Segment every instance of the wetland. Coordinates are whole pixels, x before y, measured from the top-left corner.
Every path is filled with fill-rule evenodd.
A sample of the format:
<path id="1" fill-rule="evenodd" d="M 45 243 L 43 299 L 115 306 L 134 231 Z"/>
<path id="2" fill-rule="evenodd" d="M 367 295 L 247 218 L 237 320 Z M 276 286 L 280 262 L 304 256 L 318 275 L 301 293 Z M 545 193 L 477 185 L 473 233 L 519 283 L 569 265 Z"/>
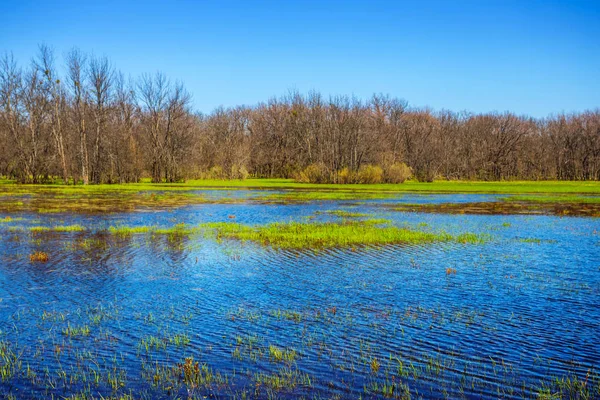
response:
<path id="1" fill-rule="evenodd" d="M 291 398 L 429 399 L 433 398 L 600 399 L 600 191 L 597 185 L 468 183 L 419 185 L 297 185 L 281 180 L 241 182 L 215 182 L 174 185 L 102 185 L 85 187 L 0 184 L 0 397 L 16 399 Z"/>

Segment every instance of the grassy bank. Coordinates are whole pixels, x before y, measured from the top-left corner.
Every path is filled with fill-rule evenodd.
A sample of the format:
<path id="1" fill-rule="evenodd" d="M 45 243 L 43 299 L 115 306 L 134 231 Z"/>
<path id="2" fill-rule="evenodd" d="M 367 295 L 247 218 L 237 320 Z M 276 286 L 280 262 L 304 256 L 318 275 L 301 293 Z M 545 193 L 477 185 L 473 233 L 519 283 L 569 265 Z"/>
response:
<path id="1" fill-rule="evenodd" d="M 508 193 L 512 194 L 527 193 L 581 193 L 600 194 L 600 182 L 544 181 L 522 181 L 500 182 L 465 181 L 438 181 L 430 183 L 409 181 L 401 184 L 321 184 L 299 183 L 289 179 L 248 179 L 244 181 L 189 181 L 182 185 L 193 187 L 213 187 L 264 188 L 318 190 L 371 191 L 412 192 L 436 192 L 459 193 Z"/>
<path id="2" fill-rule="evenodd" d="M 291 179 L 248 179 L 246 180 L 191 180 L 184 183 L 168 183 L 153 184 L 146 180 L 139 183 L 129 184 L 109 184 L 82 186 L 47 185 L 19 185 L 9 181 L 0 181 L 0 191 L 11 191 L 36 192 L 40 190 L 57 190 L 64 193 L 75 192 L 98 192 L 172 190 L 197 190 L 213 188 L 222 189 L 292 189 L 317 190 L 370 191 L 411 192 L 481 193 L 501 193 L 516 194 L 525 193 L 600 194 L 600 182 L 582 181 L 506 181 L 494 182 L 472 181 L 438 181 L 430 183 L 409 181 L 402 184 L 321 184 L 299 183 Z"/>

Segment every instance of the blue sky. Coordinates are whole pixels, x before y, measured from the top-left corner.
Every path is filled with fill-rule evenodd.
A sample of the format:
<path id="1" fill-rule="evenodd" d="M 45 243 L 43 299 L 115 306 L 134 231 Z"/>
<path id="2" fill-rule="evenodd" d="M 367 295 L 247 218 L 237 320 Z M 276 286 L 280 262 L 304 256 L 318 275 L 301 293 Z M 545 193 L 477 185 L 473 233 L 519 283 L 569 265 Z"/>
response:
<path id="1" fill-rule="evenodd" d="M 206 113 L 220 105 L 254 104 L 294 89 L 304 92 L 316 89 L 326 95 L 349 94 L 365 99 L 378 92 L 406 99 L 410 105 L 472 112 L 509 111 L 541 117 L 554 113 L 600 108 L 600 1 L 322 1 L 145 1 L 0 1 L 0 52 L 11 51 L 21 63 L 29 62 L 40 43 L 50 44 L 60 56 L 74 46 L 91 53 L 108 56 L 116 67 L 133 77 L 145 72 L 164 71 L 170 78 L 182 80 L 193 95 L 196 108 Z"/>

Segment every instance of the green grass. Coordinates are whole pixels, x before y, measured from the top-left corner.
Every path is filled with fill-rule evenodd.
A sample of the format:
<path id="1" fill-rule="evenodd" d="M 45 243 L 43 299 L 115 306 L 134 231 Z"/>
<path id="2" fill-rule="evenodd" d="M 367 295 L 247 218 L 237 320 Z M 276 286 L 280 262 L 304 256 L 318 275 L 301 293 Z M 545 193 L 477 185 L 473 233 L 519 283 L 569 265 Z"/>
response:
<path id="1" fill-rule="evenodd" d="M 91 331 L 88 325 L 78 326 L 80 327 L 74 327 L 69 324 L 68 325 L 68 326 L 62 330 L 63 335 L 70 337 L 85 336 L 89 336 Z"/>
<path id="2" fill-rule="evenodd" d="M 386 223 L 386 220 L 369 220 L 368 221 L 337 223 L 300 223 L 296 222 L 284 223 L 275 223 L 259 226 L 251 226 L 232 223 L 213 223 L 201 225 L 206 229 L 214 232 L 217 238 L 224 238 L 255 242 L 262 245 L 285 249 L 316 249 L 340 247 L 371 246 L 395 244 L 421 244 L 437 242 L 483 243 L 488 239 L 480 235 L 467 233 L 455 236 L 442 232 L 438 233 L 426 232 L 397 227 Z"/>
<path id="3" fill-rule="evenodd" d="M 271 361 L 276 362 L 284 362 L 290 364 L 294 362 L 298 358 L 297 352 L 293 349 L 286 349 L 273 345 L 269 345 L 269 357 Z"/>
<path id="4" fill-rule="evenodd" d="M 180 347 L 184 347 L 188 345 L 191 341 L 190 337 L 186 334 L 182 334 L 176 334 L 168 340 L 176 346 Z"/>
<path id="5" fill-rule="evenodd" d="M 166 349 L 168 340 L 154 336 L 150 335 L 142 338 L 138 346 L 139 349 L 143 349 L 147 352 L 153 350 L 159 351 L 160 350 Z"/>
<path id="6" fill-rule="evenodd" d="M 431 183 L 410 181 L 400 184 L 321 184 L 299 183 L 291 179 L 249 179 L 245 180 L 190 180 L 184 183 L 166 183 L 152 184 L 147 179 L 139 183 L 127 184 L 108 184 L 81 186 L 49 185 L 20 185 L 7 181 L 0 182 L 0 191 L 18 191 L 24 193 L 34 193 L 40 190 L 49 190 L 66 194 L 81 193 L 87 192 L 92 193 L 119 192 L 127 191 L 131 192 L 165 190 L 196 190 L 206 188 L 216 188 L 233 189 L 238 188 L 291 189 L 320 190 L 325 189 L 361 191 L 426 192 L 488 193 L 600 193 L 600 182 L 590 181 L 500 181 L 496 182 L 478 181 L 436 181 Z"/>
<path id="7" fill-rule="evenodd" d="M 295 369 L 283 368 L 275 373 L 270 374 L 264 373 L 258 373 L 254 375 L 254 379 L 257 385 L 263 385 L 276 391 L 288 390 L 292 390 L 299 386 L 311 387 L 312 383 L 309 375 L 301 372 Z"/>
<path id="8" fill-rule="evenodd" d="M 136 226 L 136 227 L 120 225 L 116 226 L 111 226 L 108 231 L 113 235 L 120 237 L 126 237 L 138 234 L 145 234 L 150 233 L 156 235 L 164 235 L 176 237 L 177 236 L 187 236 L 200 230 L 197 228 L 182 223 L 171 227 L 165 228 L 161 228 L 154 226 Z"/>
<path id="9" fill-rule="evenodd" d="M 84 227 L 80 225 L 66 225 L 64 226 L 55 226 L 51 228 L 53 231 L 58 232 L 78 232 L 85 231 Z"/>
<path id="10" fill-rule="evenodd" d="M 80 225 L 63 225 L 61 226 L 54 226 L 50 227 L 46 226 L 33 226 L 28 228 L 29 231 L 37 233 L 44 232 L 81 232 L 86 230 L 86 228 Z"/>
<path id="11" fill-rule="evenodd" d="M 295 222 L 277 223 L 253 226 L 230 222 L 206 223 L 195 226 L 180 224 L 167 228 L 161 228 L 150 226 L 131 227 L 127 226 L 116 226 L 108 228 L 110 233 L 119 237 L 126 237 L 136 234 L 164 235 L 170 238 L 186 237 L 195 234 L 201 234 L 218 239 L 230 239 L 253 242 L 261 245 L 284 249 L 317 249 L 341 247 L 372 246 L 394 244 L 421 244 L 438 242 L 482 243 L 490 239 L 484 236 L 468 233 L 454 236 L 444 232 L 435 233 L 396 227 L 384 219 L 369 219 L 371 220 L 318 223 L 305 223 Z"/>
<path id="12" fill-rule="evenodd" d="M 408 192 L 446 192 L 469 193 L 600 193 L 600 182 L 590 181 L 505 181 L 494 182 L 474 181 L 438 181 L 430 183 L 410 181 L 400 184 L 320 184 L 298 183 L 291 179 L 248 179 L 243 181 L 190 180 L 178 187 L 221 187 L 254 188 L 303 189 L 333 189 Z"/>

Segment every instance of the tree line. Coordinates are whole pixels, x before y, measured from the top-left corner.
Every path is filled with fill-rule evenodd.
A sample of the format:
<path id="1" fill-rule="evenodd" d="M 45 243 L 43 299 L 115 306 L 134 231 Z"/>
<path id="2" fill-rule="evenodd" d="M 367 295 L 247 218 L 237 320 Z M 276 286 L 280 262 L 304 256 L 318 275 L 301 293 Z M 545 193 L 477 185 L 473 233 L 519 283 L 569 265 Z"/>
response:
<path id="1" fill-rule="evenodd" d="M 0 58 L 0 174 L 24 183 L 66 182 L 87 184 L 136 182 L 147 176 L 154 182 L 177 182 L 192 178 L 243 179 L 250 175 L 257 177 L 282 177 L 314 182 L 400 182 L 409 177 L 423 181 L 438 179 L 497 180 L 596 180 L 600 179 L 600 109 L 537 119 L 508 112 L 480 114 L 412 108 L 403 100 L 384 95 L 375 95 L 367 101 L 348 96 L 326 97 L 315 91 L 305 95 L 295 92 L 252 106 L 220 107 L 208 115 L 193 111 L 191 96 L 182 83 L 171 81 L 163 73 L 146 74 L 132 80 L 117 70 L 106 57 L 98 57 L 73 49 L 59 62 L 51 48 L 42 45 L 29 65 L 20 66 L 10 53 Z"/>

